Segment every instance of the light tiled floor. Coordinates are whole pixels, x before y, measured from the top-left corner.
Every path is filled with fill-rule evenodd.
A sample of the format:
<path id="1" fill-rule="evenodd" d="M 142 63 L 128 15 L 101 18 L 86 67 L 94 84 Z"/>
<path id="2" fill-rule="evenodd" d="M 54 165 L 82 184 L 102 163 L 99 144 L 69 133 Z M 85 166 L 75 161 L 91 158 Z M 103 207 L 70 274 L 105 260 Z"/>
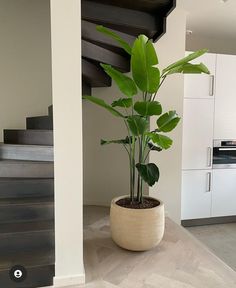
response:
<path id="1" fill-rule="evenodd" d="M 210 225 L 193 227 L 187 228 L 189 232 L 191 232 L 195 237 L 206 245 L 210 249 L 221 259 L 226 263 L 233 269 L 236 271 L 236 223 L 228 223 L 230 224 Z"/>
<path id="2" fill-rule="evenodd" d="M 85 207 L 84 248 L 84 256 L 86 276 L 86 285 L 82 286 L 84 288 L 236 288 L 236 273 L 210 252 L 184 229 L 167 219 L 164 238 L 160 245 L 151 251 L 143 252 L 130 252 L 117 247 L 110 238 L 108 209 L 100 207 L 91 206 Z"/>

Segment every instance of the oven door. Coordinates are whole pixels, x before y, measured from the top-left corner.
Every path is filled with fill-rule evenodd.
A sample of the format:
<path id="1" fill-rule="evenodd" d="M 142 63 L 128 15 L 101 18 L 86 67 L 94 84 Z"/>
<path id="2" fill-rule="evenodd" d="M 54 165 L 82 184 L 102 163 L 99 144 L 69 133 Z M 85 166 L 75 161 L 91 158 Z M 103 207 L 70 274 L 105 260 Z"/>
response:
<path id="1" fill-rule="evenodd" d="M 213 168 L 236 168 L 236 146 L 223 146 L 219 147 L 214 147 L 213 150 Z"/>

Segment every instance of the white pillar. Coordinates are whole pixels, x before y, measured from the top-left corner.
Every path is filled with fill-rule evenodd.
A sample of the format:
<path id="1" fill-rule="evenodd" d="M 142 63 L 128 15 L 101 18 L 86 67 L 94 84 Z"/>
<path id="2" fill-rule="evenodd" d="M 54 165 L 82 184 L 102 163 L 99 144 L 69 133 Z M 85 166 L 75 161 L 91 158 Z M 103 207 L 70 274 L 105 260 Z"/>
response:
<path id="1" fill-rule="evenodd" d="M 51 27 L 52 49 L 52 80 L 53 96 L 54 130 L 55 173 L 55 230 L 56 252 L 56 270 L 54 282 L 55 286 L 77 285 L 84 282 L 83 250 L 82 209 L 82 115 L 81 82 L 81 39 L 80 0 L 51 0 Z"/>

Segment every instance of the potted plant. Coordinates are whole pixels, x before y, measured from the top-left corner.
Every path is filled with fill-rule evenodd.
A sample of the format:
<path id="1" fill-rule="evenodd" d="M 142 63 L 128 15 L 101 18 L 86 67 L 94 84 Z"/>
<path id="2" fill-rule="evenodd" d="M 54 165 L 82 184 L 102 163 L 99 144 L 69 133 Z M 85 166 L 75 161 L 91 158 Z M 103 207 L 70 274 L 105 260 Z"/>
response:
<path id="1" fill-rule="evenodd" d="M 173 141 L 166 134 L 173 130 L 179 122 L 180 118 L 175 111 L 163 112 L 161 104 L 157 100 L 157 94 L 161 86 L 169 75 L 177 73 L 205 73 L 210 74 L 207 68 L 203 63 L 197 64 L 192 64 L 191 61 L 207 52 L 207 49 L 200 50 L 191 54 L 184 58 L 170 65 L 161 71 L 157 68 L 158 60 L 155 49 L 151 41 L 144 34 L 137 37 L 132 46 L 132 47 L 116 34 L 112 31 L 102 26 L 97 26 L 97 30 L 107 35 L 117 41 L 120 45 L 130 56 L 131 76 L 126 75 L 117 70 L 109 65 L 101 64 L 105 72 L 109 75 L 119 88 L 123 96 L 110 104 L 99 98 L 91 96 L 84 95 L 83 98 L 104 108 L 114 116 L 120 118 L 121 122 L 127 129 L 127 133 L 123 139 L 109 140 L 101 140 L 101 145 L 114 144 L 121 144 L 127 153 L 129 161 L 130 177 L 129 195 L 123 196 L 113 199 L 111 203 L 110 216 L 111 232 L 112 238 L 119 246 L 129 250 L 138 251 L 142 251 L 150 249 L 154 247 L 161 241 L 164 231 L 164 205 L 161 200 L 156 199 L 143 195 L 143 190 L 144 182 L 152 187 L 159 179 L 159 170 L 155 163 L 149 163 L 148 160 L 150 151 L 154 151 L 159 152 L 170 148 Z M 149 123 L 152 116 L 157 117 L 155 129 L 150 132 Z"/>

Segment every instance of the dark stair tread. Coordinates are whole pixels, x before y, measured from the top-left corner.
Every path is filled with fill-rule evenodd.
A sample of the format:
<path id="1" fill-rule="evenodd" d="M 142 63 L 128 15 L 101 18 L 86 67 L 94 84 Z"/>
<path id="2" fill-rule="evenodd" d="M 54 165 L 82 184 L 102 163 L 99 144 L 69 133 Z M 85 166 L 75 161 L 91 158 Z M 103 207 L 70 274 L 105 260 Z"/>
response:
<path id="1" fill-rule="evenodd" d="M 19 263 L 23 266 L 35 266 L 33 265 L 42 266 L 47 265 L 54 264 L 55 260 L 55 256 L 53 250 L 51 249 L 52 250 L 48 250 L 36 251 L 32 253 L 27 253 L 21 252 L 23 253 L 17 253 L 17 259 L 15 255 L 1 257 L 0 262 L 0 270 L 7 269 L 5 268 L 11 267 Z"/>
<path id="2" fill-rule="evenodd" d="M 3 233 L 0 234 L 0 253 L 1 257 L 7 257 L 11 258 L 14 254 L 17 258 L 17 254 L 22 255 L 30 253 L 32 254 L 38 251 L 43 251 L 54 250 L 55 242 L 54 238 L 55 234 L 53 230 L 42 230 L 40 231 L 15 232 Z"/>
<path id="3" fill-rule="evenodd" d="M 18 160 L 47 161 L 53 161 L 53 148 L 52 146 L 40 145 L 32 145 L 12 144 L 0 143 L 0 159 Z"/>
<path id="4" fill-rule="evenodd" d="M 125 8 L 152 13 L 156 12 L 156 14 L 160 15 L 164 15 L 164 14 L 169 12 L 169 10 L 176 6 L 176 0 L 151 0 L 153 1 L 147 0 L 135 0 L 137 1 L 129 0 L 99 0 L 99 4 L 100 3 L 112 5 Z M 97 0 L 89 0 L 93 2 L 98 2 Z"/>
<path id="5" fill-rule="evenodd" d="M 52 221 L 47 221 L 27 222 L 13 223 L 9 224 L 9 223 L 4 224 L 0 224 L 0 233 L 4 233 L 21 232 L 34 231 L 53 230 L 55 225 L 54 220 Z"/>
<path id="6" fill-rule="evenodd" d="M 82 39 L 112 51 L 121 55 L 125 55 L 128 56 L 124 50 L 120 47 L 119 43 L 96 30 L 96 24 L 83 20 L 81 21 L 82 31 Z M 110 29 L 117 34 L 123 39 L 131 45 L 132 45 L 135 39 L 136 38 L 132 36 L 122 32 Z"/>
<path id="7" fill-rule="evenodd" d="M 0 224 L 11 223 L 35 222 L 40 221 L 52 221 L 54 218 L 54 203 L 31 203 L 21 204 L 5 204 L 1 203 L 0 206 Z"/>
<path id="8" fill-rule="evenodd" d="M 98 63 L 102 62 L 103 63 L 109 64 L 113 66 L 117 69 L 123 72 L 129 72 L 130 70 L 130 66 L 129 59 L 116 53 L 115 53 L 104 48 L 96 45 L 90 42 L 83 40 L 82 41 L 82 56 L 87 59 Z"/>
<path id="9" fill-rule="evenodd" d="M 5 199 L 23 199 L 27 198 L 29 199 L 41 197 L 53 197 L 54 193 L 54 179 L 52 178 L 45 179 L 39 178 L 0 178 L 0 200 Z"/>
<path id="10" fill-rule="evenodd" d="M 27 178 L 25 177 L 32 178 L 53 178 L 54 176 L 54 166 L 52 162 L 44 161 L 36 161 L 14 160 L 0 160 L 0 177 L 7 178 L 12 178 L 10 177 L 17 178 Z"/>
<path id="11" fill-rule="evenodd" d="M 4 269 L 5 270 L 0 270 L 0 279 L 1 287 L 8 288 L 25 288 L 44 287 L 48 287 L 53 285 L 53 278 L 55 274 L 55 265 L 40 265 L 42 266 L 35 264 L 34 266 L 29 264 L 29 265 L 25 267 L 27 271 L 27 275 L 26 279 L 22 282 L 14 282 L 10 279 L 9 275 L 9 271 L 13 265 L 9 267 L 9 266 Z M 14 265 L 20 263 L 13 263 Z"/>
<path id="12" fill-rule="evenodd" d="M 86 84 L 87 83 L 92 87 L 102 87 L 107 86 L 107 87 L 111 86 L 111 79 L 103 70 L 98 63 L 98 65 L 97 65 L 86 60 L 87 59 L 82 59 L 82 72 L 83 82 L 84 80 Z"/>
<path id="13" fill-rule="evenodd" d="M 82 3 L 82 19 L 94 23 L 103 25 L 112 29 L 116 30 L 135 36 L 142 34 L 144 34 L 151 38 L 156 34 L 160 27 L 157 23 L 159 17 L 156 17 L 150 13 L 131 9 L 127 8 L 121 7 L 84 0 Z M 162 17 L 159 18 L 162 19 Z"/>
<path id="14" fill-rule="evenodd" d="M 9 144 L 17 144 L 36 145 L 40 145 L 53 146 L 53 131 L 51 130 L 36 130 L 32 129 L 28 130 L 20 129 L 4 129 L 4 143 Z"/>
<path id="15" fill-rule="evenodd" d="M 19 205 L 30 204 L 34 205 L 39 204 L 47 204 L 54 203 L 54 198 L 49 196 L 44 197 L 40 196 L 36 196 L 34 197 L 26 197 L 8 198 L 1 198 L 0 196 L 0 207 L 3 205 Z"/>

